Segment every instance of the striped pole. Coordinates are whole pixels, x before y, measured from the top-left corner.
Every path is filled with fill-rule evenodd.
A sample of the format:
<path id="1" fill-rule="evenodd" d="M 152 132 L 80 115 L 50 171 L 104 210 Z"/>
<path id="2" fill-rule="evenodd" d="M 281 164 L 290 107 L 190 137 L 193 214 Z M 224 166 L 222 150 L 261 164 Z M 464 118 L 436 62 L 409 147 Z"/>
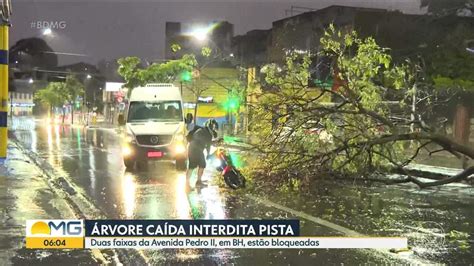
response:
<path id="1" fill-rule="evenodd" d="M 7 141 L 8 137 L 7 126 L 8 98 L 8 46 L 9 42 L 8 37 L 9 25 L 5 23 L 0 22 L 0 86 L 0 161 L 6 160 L 7 152 Z"/>

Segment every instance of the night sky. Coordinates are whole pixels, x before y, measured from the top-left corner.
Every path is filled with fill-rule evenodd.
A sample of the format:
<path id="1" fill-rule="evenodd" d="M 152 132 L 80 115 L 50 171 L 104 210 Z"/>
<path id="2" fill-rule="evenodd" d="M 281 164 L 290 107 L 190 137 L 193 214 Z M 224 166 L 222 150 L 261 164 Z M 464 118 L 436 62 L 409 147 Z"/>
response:
<path id="1" fill-rule="evenodd" d="M 13 0 L 13 13 L 10 44 L 12 45 L 21 38 L 40 36 L 42 31 L 37 25 L 33 26 L 34 21 L 62 22 L 63 29 L 55 29 L 53 35 L 44 38 L 55 52 L 76 54 L 74 55 L 59 55 L 59 64 L 67 64 L 82 61 L 96 64 L 101 59 L 108 60 L 125 56 L 137 56 L 149 60 L 163 59 L 164 51 L 165 21 L 171 21 L 193 23 L 202 23 L 219 20 L 226 20 L 234 24 L 234 34 L 238 35 L 254 29 L 269 29 L 273 21 L 286 17 L 285 12 L 291 5 L 315 8 L 322 8 L 332 4 L 393 9 L 397 9 L 407 13 L 421 13 L 419 0 L 317 0 L 309 2 L 281 1 L 233 1 L 225 0 L 204 2 L 200 1 L 182 1 L 138 0 L 129 1 L 113 0 L 79 1 L 75 0 Z"/>

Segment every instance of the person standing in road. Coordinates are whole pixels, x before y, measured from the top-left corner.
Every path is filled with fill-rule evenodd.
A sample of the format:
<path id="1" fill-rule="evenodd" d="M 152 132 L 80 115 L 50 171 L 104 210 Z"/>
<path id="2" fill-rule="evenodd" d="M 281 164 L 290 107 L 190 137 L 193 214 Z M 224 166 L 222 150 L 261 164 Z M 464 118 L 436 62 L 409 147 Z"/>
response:
<path id="1" fill-rule="evenodd" d="M 188 135 L 188 140 L 189 144 L 188 149 L 188 168 L 186 174 L 186 187 L 188 191 L 190 188 L 190 179 L 193 172 L 196 167 L 198 168 L 196 187 L 203 186 L 202 177 L 204 170 L 206 166 L 206 158 L 204 155 L 204 150 L 206 150 L 208 158 L 210 154 L 210 147 L 212 143 L 213 138 L 217 137 L 217 131 L 218 124 L 214 119 L 210 119 L 205 123 L 204 127 L 200 127 L 196 126 Z"/>

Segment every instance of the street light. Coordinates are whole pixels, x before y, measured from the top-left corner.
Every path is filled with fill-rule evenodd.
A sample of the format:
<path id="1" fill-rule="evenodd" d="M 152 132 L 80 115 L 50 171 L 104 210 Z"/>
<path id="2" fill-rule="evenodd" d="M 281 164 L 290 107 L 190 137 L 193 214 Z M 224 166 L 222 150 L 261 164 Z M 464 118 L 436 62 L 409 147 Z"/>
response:
<path id="1" fill-rule="evenodd" d="M 52 34 L 52 30 L 49 28 L 45 28 L 47 29 L 44 29 L 42 34 L 45 36 L 50 35 Z"/>
<path id="2" fill-rule="evenodd" d="M 184 35 L 188 35 L 191 36 L 195 38 L 199 41 L 204 41 L 209 39 L 209 35 L 218 25 L 218 23 L 214 23 L 207 26 L 197 26 L 192 29 L 191 30 L 191 31 Z"/>
<path id="3" fill-rule="evenodd" d="M 211 30 L 211 27 L 198 27 L 194 29 L 188 34 L 193 37 L 200 41 L 204 41 L 204 40 L 208 39 L 208 35 Z"/>
<path id="4" fill-rule="evenodd" d="M 29 80 L 29 84 L 35 83 L 34 82 L 33 78 L 30 78 Z"/>
<path id="5" fill-rule="evenodd" d="M 86 77 L 87 79 L 91 79 L 92 77 L 89 73 Z"/>

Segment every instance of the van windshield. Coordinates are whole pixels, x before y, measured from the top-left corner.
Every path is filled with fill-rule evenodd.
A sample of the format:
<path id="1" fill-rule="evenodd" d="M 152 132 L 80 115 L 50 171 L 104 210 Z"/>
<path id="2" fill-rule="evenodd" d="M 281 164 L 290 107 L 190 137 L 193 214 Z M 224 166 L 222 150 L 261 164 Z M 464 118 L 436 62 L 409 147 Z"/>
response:
<path id="1" fill-rule="evenodd" d="M 179 121 L 183 121 L 183 117 L 182 112 L 181 105 L 180 101 L 163 101 L 159 102 L 131 102 L 128 114 L 128 122 L 158 121 L 169 122 Z"/>

